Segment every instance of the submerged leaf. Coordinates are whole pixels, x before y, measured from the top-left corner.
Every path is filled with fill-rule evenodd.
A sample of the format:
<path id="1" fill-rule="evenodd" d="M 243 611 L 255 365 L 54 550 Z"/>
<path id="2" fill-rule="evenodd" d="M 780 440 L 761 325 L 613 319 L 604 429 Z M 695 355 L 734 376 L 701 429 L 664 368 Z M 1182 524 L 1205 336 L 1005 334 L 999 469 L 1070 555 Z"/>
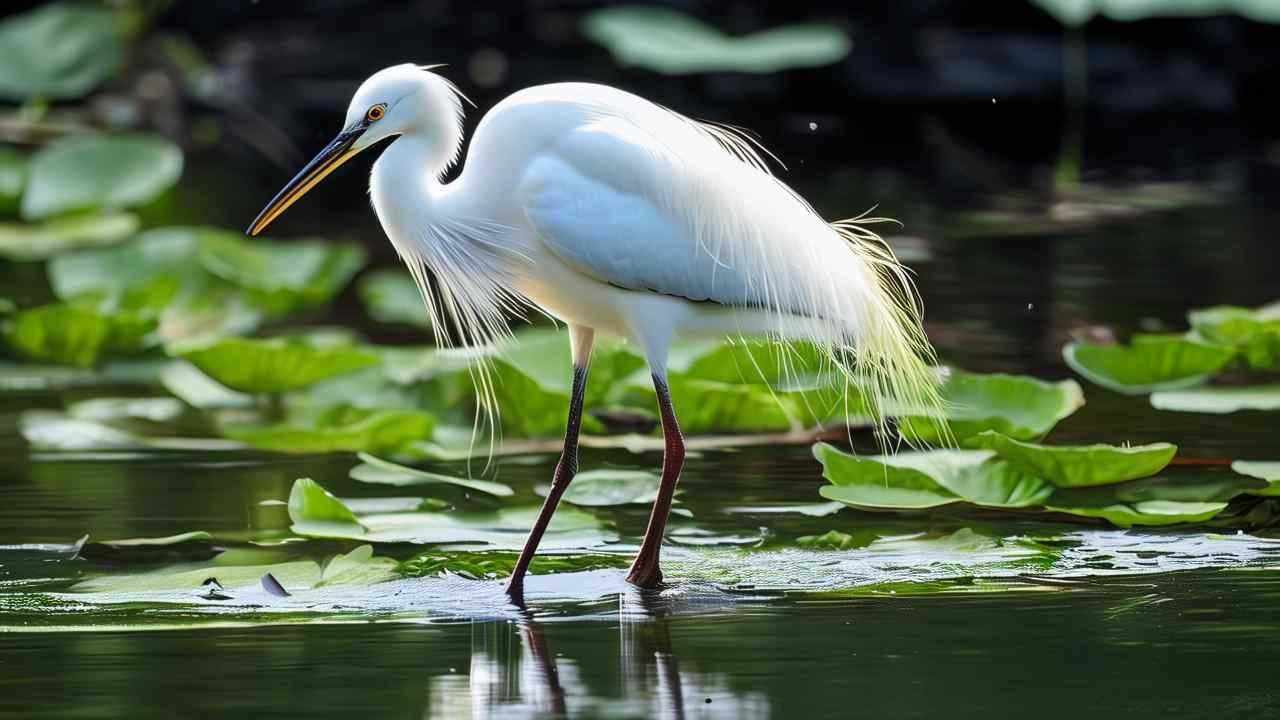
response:
<path id="1" fill-rule="evenodd" d="M 987 431 L 970 439 L 969 445 L 995 451 L 1021 471 L 1048 481 L 1059 487 L 1078 487 L 1111 484 L 1153 475 L 1163 469 L 1177 453 L 1177 447 L 1168 443 L 1158 443 L 1134 447 L 1122 447 L 1100 444 L 1085 446 L 1049 446 L 1018 441 L 993 431 Z"/>
<path id="2" fill-rule="evenodd" d="M 170 346 L 170 354 L 185 359 L 226 387 L 246 393 L 281 393 L 306 387 L 324 379 L 351 372 L 377 364 L 379 360 L 375 354 L 348 345 L 318 346 L 299 340 L 279 339 L 265 340 L 238 338 L 226 338 Z"/>
<path id="3" fill-rule="evenodd" d="M 0 21 L 0 98 L 20 102 L 32 99 L 75 99 L 84 96 L 117 72 L 123 56 L 123 46 L 111 8 L 72 2 L 55 2 Z"/>
<path id="4" fill-rule="evenodd" d="M 1063 350 L 1064 360 L 1072 369 L 1092 382 L 1117 392 L 1128 394 L 1144 394 L 1152 391 L 1190 387 L 1200 384 L 1235 358 L 1235 351 L 1231 348 L 1179 337 L 1156 336 L 1136 339 L 1130 346 L 1093 344 L 1080 342 L 1068 343 Z"/>
<path id="5" fill-rule="evenodd" d="M 1247 410 L 1266 411 L 1280 410 L 1280 384 L 1255 386 L 1209 387 L 1158 392 L 1151 394 L 1150 402 L 1153 407 L 1160 410 L 1214 414 L 1224 414 Z"/>
<path id="6" fill-rule="evenodd" d="M 1060 421 L 1078 410 L 1085 403 L 1080 386 L 1073 380 L 1048 382 L 1029 377 L 1003 374 L 979 374 L 951 371 L 941 389 L 947 429 L 954 440 L 962 441 L 988 429 L 1019 440 L 1035 440 L 1044 436 Z M 906 437 L 938 444 L 945 438 L 944 428 L 937 420 L 929 417 L 907 416 L 899 419 L 900 432 Z"/>
<path id="7" fill-rule="evenodd" d="M 124 209 L 144 204 L 176 184 L 182 170 L 183 160 L 181 149 L 163 138 L 138 135 L 88 135 L 67 137 L 54 142 L 33 156 L 30 161 L 28 184 L 22 198 L 21 211 L 25 219 L 36 220 L 71 211 Z"/>

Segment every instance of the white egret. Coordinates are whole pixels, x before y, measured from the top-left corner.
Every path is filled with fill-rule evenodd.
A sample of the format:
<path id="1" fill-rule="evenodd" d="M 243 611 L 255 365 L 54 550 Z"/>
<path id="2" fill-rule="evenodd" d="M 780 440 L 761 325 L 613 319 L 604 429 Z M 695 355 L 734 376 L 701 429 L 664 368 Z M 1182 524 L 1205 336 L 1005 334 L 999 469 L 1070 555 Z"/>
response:
<path id="1" fill-rule="evenodd" d="M 363 150 L 393 137 L 371 169 L 371 201 L 382 227 L 417 281 L 441 342 L 448 342 L 446 323 L 482 343 L 499 340 L 508 333 L 507 316 L 534 307 L 567 323 L 572 355 L 572 389 L 564 446 L 549 492 L 507 587 L 512 597 L 521 597 L 524 574 L 557 505 L 576 472 L 578 437 L 590 355 L 596 332 L 628 338 L 647 356 L 666 442 L 660 484 L 644 538 L 626 579 L 642 587 L 660 583 L 659 550 L 684 456 L 684 444 L 667 386 L 667 355 L 678 336 L 763 337 L 782 343 L 805 341 L 816 344 L 847 381 L 858 383 L 878 416 L 887 406 L 937 408 L 938 396 L 913 285 L 887 246 L 857 219 L 830 223 L 769 171 L 751 139 L 726 126 L 698 122 L 627 92 L 601 85 L 578 83 L 549 84 L 518 91 L 487 112 L 475 130 L 463 172 L 448 184 L 441 175 L 461 157 L 463 94 L 429 67 L 405 64 L 378 71 L 357 88 L 342 130 L 264 209 L 247 231 L 255 236 L 339 165 Z"/>

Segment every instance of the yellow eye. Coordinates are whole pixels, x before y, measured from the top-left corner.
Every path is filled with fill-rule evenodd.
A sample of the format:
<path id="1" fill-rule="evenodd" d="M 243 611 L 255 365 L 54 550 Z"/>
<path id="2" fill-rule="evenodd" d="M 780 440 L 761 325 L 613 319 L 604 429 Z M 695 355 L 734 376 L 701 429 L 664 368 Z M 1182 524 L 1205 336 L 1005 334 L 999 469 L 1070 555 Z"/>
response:
<path id="1" fill-rule="evenodd" d="M 366 113 L 366 119 L 370 122 L 375 122 L 381 119 L 385 114 L 385 106 L 380 104 L 381 105 L 375 105 L 369 108 Z"/>

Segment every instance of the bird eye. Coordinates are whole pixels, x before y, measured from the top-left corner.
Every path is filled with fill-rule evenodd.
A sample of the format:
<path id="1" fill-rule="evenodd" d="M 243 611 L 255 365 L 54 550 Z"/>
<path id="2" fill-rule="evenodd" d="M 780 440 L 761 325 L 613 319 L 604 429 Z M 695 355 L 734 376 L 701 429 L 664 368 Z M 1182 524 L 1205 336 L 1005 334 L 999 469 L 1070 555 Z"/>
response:
<path id="1" fill-rule="evenodd" d="M 380 104 L 379 105 L 375 105 L 369 108 L 366 113 L 366 119 L 371 122 L 375 122 L 381 119 L 385 114 L 385 106 Z"/>

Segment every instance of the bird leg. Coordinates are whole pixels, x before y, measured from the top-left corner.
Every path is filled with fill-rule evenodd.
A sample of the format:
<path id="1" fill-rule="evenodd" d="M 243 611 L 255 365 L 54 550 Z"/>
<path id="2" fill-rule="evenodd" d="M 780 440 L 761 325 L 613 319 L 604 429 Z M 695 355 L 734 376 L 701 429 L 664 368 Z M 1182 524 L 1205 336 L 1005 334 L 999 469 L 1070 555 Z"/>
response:
<path id="1" fill-rule="evenodd" d="M 663 580 L 659 564 L 659 556 L 666 525 L 685 455 L 685 445 L 676 417 L 665 378 L 656 372 L 653 379 L 659 407 L 665 443 L 661 480 L 645 534 L 639 551 L 627 576 L 627 581 L 638 586 L 647 588 L 654 587 Z"/>
<path id="2" fill-rule="evenodd" d="M 508 596 L 518 603 L 523 603 L 523 578 L 562 496 L 576 474 L 578 458 L 578 441 L 588 369 L 587 365 L 592 341 L 591 331 L 571 328 L 574 353 L 573 380 L 563 450 L 554 472 L 551 486 L 516 564 L 506 589 Z"/>

